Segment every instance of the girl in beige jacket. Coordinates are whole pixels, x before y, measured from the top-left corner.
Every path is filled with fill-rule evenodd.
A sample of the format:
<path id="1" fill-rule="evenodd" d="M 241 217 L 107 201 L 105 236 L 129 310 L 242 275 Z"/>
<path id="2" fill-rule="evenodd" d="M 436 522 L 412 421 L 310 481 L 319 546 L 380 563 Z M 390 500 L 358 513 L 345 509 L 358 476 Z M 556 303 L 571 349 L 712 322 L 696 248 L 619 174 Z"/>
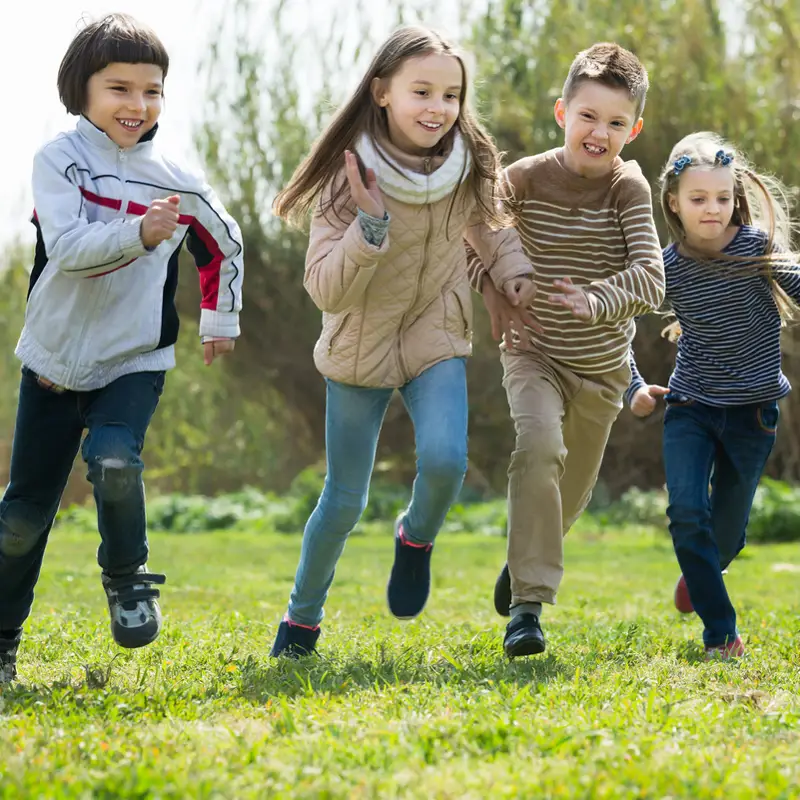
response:
<path id="1" fill-rule="evenodd" d="M 395 560 L 386 592 L 392 614 L 404 620 L 418 615 L 428 599 L 432 543 L 461 487 L 467 464 L 467 402 L 465 360 L 471 351 L 472 315 L 464 239 L 479 252 L 497 288 L 523 307 L 530 301 L 532 268 L 516 235 L 501 237 L 494 233 L 506 223 L 501 202 L 499 154 L 468 106 L 468 80 L 463 57 L 437 34 L 424 28 L 407 27 L 396 30 L 380 49 L 350 100 L 341 108 L 274 203 L 277 216 L 299 222 L 313 209 L 304 285 L 322 313 L 322 332 L 314 351 L 315 364 L 327 381 L 326 439 L 327 474 L 322 495 L 305 528 L 300 561 L 286 617 L 281 624 L 271 654 L 297 656 L 315 650 L 324 603 L 345 541 L 365 508 L 379 433 L 393 390 L 399 390 L 414 424 L 418 472 L 410 505 L 395 523 Z"/>

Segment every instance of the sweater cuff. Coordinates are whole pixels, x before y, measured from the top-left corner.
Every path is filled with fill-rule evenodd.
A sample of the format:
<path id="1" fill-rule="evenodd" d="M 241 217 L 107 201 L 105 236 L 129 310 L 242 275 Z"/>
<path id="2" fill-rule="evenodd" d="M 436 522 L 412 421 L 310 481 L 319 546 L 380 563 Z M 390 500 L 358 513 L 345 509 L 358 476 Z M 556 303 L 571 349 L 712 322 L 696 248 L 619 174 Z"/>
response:
<path id="1" fill-rule="evenodd" d="M 358 217 L 364 237 L 369 244 L 375 247 L 380 247 L 384 240 L 388 231 L 390 219 L 388 213 L 384 211 L 384 217 L 381 219 L 374 217 L 364 212 L 359 208 L 357 212 Z"/>
<path id="2" fill-rule="evenodd" d="M 596 324 L 602 322 L 606 312 L 605 302 L 604 304 L 602 297 L 591 290 L 591 288 L 585 287 L 584 291 L 587 297 L 591 313 L 590 324 Z"/>

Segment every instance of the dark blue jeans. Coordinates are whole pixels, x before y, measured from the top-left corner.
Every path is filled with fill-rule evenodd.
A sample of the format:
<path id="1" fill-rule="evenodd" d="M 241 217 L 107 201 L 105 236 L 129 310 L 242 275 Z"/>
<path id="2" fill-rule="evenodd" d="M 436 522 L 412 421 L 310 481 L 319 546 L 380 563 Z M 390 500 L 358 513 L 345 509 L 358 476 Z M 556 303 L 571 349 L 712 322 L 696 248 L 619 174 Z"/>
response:
<path id="1" fill-rule="evenodd" d="M 19 629 L 30 612 L 48 536 L 85 429 L 89 429 L 81 450 L 88 469 L 87 479 L 93 484 L 101 543 L 98 550 L 98 564 L 109 574 L 126 574 L 146 562 L 148 553 L 141 457 L 145 435 L 163 389 L 164 372 L 144 372 L 123 376 L 100 390 L 88 392 L 56 392 L 40 385 L 35 374 L 23 367 L 12 453 L 9 482 L 0 505 L 0 630 Z"/>
<path id="2" fill-rule="evenodd" d="M 779 414 L 777 402 L 720 408 L 668 394 L 664 423 L 663 450 L 669 501 L 667 513 L 675 551 L 695 610 L 704 624 L 704 642 L 706 646 L 716 646 L 734 640 L 737 634 L 735 613 L 723 580 L 722 572 L 745 545 L 746 529 L 756 488 L 775 440 Z"/>

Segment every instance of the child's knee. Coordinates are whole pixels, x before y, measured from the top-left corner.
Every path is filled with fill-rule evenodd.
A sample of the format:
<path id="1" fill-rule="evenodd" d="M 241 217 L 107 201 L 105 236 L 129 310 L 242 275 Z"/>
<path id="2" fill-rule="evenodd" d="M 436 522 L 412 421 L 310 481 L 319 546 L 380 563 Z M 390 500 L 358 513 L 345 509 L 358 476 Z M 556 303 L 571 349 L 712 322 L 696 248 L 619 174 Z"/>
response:
<path id="1" fill-rule="evenodd" d="M 330 482 L 326 482 L 316 513 L 321 514 L 325 529 L 332 532 L 347 534 L 359 521 L 366 507 L 368 499 L 368 493 L 355 491 L 336 486 Z"/>
<path id="2" fill-rule="evenodd" d="M 711 539 L 711 524 L 709 511 L 698 503 L 693 503 L 689 499 L 676 502 L 671 502 L 667 510 L 667 514 L 669 521 L 669 529 L 676 548 L 689 547 L 700 538 L 705 539 Z"/>
<path id="3" fill-rule="evenodd" d="M 441 484 L 460 484 L 463 480 L 467 470 L 467 452 L 466 441 L 462 444 L 444 443 L 428 447 L 420 451 L 418 458 L 418 468 L 420 475 L 424 476 L 426 480 Z"/>
<path id="4" fill-rule="evenodd" d="M 132 432 L 127 426 L 119 424 L 104 425 L 92 432 L 85 443 L 83 456 L 89 469 L 87 477 L 103 500 L 109 502 L 116 502 L 138 492 L 143 466 L 139 453 L 139 448 Z"/>
<path id="5" fill-rule="evenodd" d="M 4 504 L 0 514 L 0 555 L 5 557 L 18 558 L 30 552 L 48 529 L 50 521 L 47 516 L 38 506 L 18 500 L 13 500 Z"/>
<path id="6" fill-rule="evenodd" d="M 544 471 L 557 470 L 562 470 L 567 452 L 564 444 L 562 431 L 560 426 L 547 423 L 542 424 L 535 421 L 529 421 L 522 425 L 518 425 L 515 450 L 512 455 L 512 468 L 517 467 L 526 469 L 534 467 Z"/>

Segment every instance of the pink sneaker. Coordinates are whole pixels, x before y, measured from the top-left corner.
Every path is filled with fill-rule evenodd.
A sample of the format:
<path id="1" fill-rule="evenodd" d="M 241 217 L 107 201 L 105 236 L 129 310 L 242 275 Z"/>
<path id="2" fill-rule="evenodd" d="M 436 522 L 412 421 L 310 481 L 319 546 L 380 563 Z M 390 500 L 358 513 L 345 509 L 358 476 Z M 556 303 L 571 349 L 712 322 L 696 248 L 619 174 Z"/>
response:
<path id="1" fill-rule="evenodd" d="M 674 592 L 674 603 L 677 610 L 683 614 L 689 614 L 694 612 L 693 605 L 688 590 L 684 576 L 681 575 L 676 585 Z"/>
<path id="2" fill-rule="evenodd" d="M 726 644 L 705 648 L 706 661 L 721 660 L 725 661 L 745 656 L 745 648 L 740 637 L 738 635 L 735 640 Z"/>

